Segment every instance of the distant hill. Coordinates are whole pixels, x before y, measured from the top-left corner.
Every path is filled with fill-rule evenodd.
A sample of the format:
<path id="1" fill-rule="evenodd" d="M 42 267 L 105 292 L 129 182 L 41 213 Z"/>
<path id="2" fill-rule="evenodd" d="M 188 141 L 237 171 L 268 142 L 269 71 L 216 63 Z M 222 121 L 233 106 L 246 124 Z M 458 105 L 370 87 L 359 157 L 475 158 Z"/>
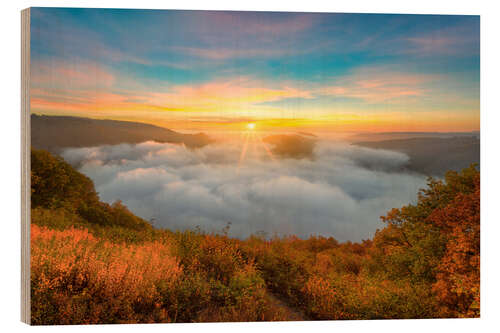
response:
<path id="1" fill-rule="evenodd" d="M 164 128 L 148 124 L 134 122 L 110 120 L 101 120 L 86 118 L 62 116 L 31 115 L 31 143 L 33 148 L 42 149 L 57 153 L 60 149 L 72 147 L 89 147 L 103 145 L 112 145 L 126 143 L 133 144 L 147 141 L 151 141 L 175 143 L 182 143 L 191 148 L 203 147 L 213 141 L 205 134 L 201 133 L 195 134 L 183 134 Z"/>
<path id="2" fill-rule="evenodd" d="M 376 141 L 395 140 L 400 139 L 423 138 L 443 138 L 466 137 L 474 137 L 479 139 L 480 134 L 477 130 L 472 132 L 391 132 L 369 133 L 359 133 L 351 136 L 347 138 L 350 142 L 371 141 Z"/>
<path id="3" fill-rule="evenodd" d="M 312 137 L 316 138 L 318 136 L 312 133 L 301 131 L 300 131 L 296 133 L 302 136 Z"/>
<path id="4" fill-rule="evenodd" d="M 263 141 L 272 145 L 272 152 L 277 155 L 281 157 L 296 158 L 296 159 L 307 158 L 314 158 L 313 152 L 316 141 L 315 139 L 309 136 L 305 136 L 294 134 L 281 134 L 279 135 L 273 135 L 265 137 Z"/>
<path id="5" fill-rule="evenodd" d="M 435 137 L 430 137 L 390 140 L 378 141 L 357 142 L 353 144 L 373 148 L 391 150 L 406 153 L 410 159 L 408 169 L 430 176 L 443 176 L 449 170 L 459 171 L 473 163 L 480 164 L 480 141 L 477 137 L 471 136 L 464 136 L 460 137 L 443 138 Z"/>

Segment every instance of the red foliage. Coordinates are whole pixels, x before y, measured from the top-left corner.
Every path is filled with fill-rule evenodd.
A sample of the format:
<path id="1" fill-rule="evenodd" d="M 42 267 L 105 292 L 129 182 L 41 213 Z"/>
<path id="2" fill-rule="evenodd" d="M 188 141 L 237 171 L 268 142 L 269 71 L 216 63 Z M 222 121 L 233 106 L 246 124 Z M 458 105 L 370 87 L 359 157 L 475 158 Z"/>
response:
<path id="1" fill-rule="evenodd" d="M 441 228 L 442 232 L 446 234 L 449 240 L 446 247 L 446 251 L 438 267 L 438 271 L 436 275 L 437 280 L 433 288 L 441 302 L 446 315 L 454 317 L 458 316 L 475 317 L 479 316 L 480 290 L 480 181 L 478 173 L 474 181 L 474 192 L 466 194 L 460 193 L 444 208 L 435 210 L 428 218 Z"/>

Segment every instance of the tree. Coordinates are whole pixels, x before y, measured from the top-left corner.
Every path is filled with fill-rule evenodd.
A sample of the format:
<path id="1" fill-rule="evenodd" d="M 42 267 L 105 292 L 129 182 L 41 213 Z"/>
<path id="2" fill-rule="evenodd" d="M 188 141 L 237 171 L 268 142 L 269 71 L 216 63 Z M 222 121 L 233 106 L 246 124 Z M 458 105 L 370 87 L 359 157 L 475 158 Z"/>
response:
<path id="1" fill-rule="evenodd" d="M 470 193 L 460 193 L 445 207 L 434 211 L 428 219 L 441 227 L 441 232 L 445 234 L 448 240 L 445 253 L 438 267 L 436 278 L 437 280 L 433 287 L 442 305 L 442 311 L 448 316 L 457 317 L 479 317 L 480 291 L 480 178 L 478 173 L 474 178 L 474 190 Z"/>
<path id="2" fill-rule="evenodd" d="M 429 284 L 438 299 L 442 316 L 458 316 L 475 317 L 479 315 L 479 279 L 480 243 L 479 239 L 480 225 L 480 173 L 473 165 L 459 173 L 450 170 L 443 181 L 430 178 L 426 189 L 421 190 L 416 204 L 392 210 L 380 218 L 388 225 L 384 229 L 377 231 L 371 255 L 374 260 L 380 262 L 385 272 L 392 279 L 409 279 L 413 284 L 420 283 Z"/>
<path id="3" fill-rule="evenodd" d="M 103 226 L 112 225 L 138 230 L 151 230 L 151 225 L 128 210 L 119 200 L 112 205 L 101 202 L 91 179 L 76 170 L 61 158 L 43 150 L 31 149 L 31 208 L 41 208 L 51 210 L 61 209 L 76 214 L 89 223 Z"/>
<path id="4" fill-rule="evenodd" d="M 95 190 L 93 182 L 89 178 L 77 171 L 70 165 L 61 158 L 51 155 L 48 151 L 31 149 L 31 204 L 33 208 L 39 207 L 48 208 L 64 208 L 75 211 L 84 202 L 98 202 L 99 198 Z"/>

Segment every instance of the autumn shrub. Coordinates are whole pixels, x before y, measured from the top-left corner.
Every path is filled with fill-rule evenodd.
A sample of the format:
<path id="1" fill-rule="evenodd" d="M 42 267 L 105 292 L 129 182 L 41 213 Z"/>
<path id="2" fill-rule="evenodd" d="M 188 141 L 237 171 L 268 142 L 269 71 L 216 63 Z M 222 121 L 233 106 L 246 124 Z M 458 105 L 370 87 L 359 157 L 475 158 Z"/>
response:
<path id="1" fill-rule="evenodd" d="M 191 320 L 200 321 L 241 321 L 280 320 L 284 318 L 278 309 L 274 308 L 267 299 L 265 283 L 251 258 L 246 257 L 242 252 L 239 241 L 228 238 L 227 235 L 205 234 L 199 231 L 186 231 L 175 234 L 178 241 L 177 253 L 187 278 L 185 284 L 190 286 L 183 289 L 183 296 L 190 300 L 183 303 L 192 305 L 190 309 L 186 309 L 191 315 Z"/>
<path id="2" fill-rule="evenodd" d="M 73 228 L 86 230 L 94 236 L 100 238 L 113 242 L 120 243 L 135 243 L 137 244 L 152 241 L 160 241 L 167 237 L 171 242 L 171 232 L 164 230 L 159 230 L 151 228 L 147 228 L 140 230 L 136 230 L 118 225 L 101 225 L 89 222 L 76 213 L 63 208 L 53 209 L 49 209 L 41 207 L 31 208 L 31 224 L 58 230 L 64 230 Z"/>
<path id="3" fill-rule="evenodd" d="M 212 280 L 213 284 L 217 285 L 215 297 L 214 301 L 203 310 L 198 317 L 198 321 L 207 322 L 213 322 L 228 321 L 232 322 L 243 321 L 258 321 L 285 320 L 286 317 L 281 309 L 274 306 L 269 300 L 267 296 L 267 291 L 265 287 L 265 282 L 256 269 L 253 264 L 247 264 L 232 275 L 227 285 L 221 284 L 220 281 Z"/>
<path id="4" fill-rule="evenodd" d="M 435 318 L 440 316 L 436 311 L 436 300 L 433 296 L 429 285 L 424 283 L 415 284 L 414 282 L 406 280 L 379 280 L 368 277 L 359 280 L 349 288 L 347 288 L 346 307 L 352 318 L 359 319 L 398 319 L 421 318 Z"/>
<path id="5" fill-rule="evenodd" d="M 200 252 L 197 259 L 201 270 L 205 272 L 209 278 L 210 278 L 220 281 L 225 284 L 228 284 L 233 276 L 238 273 L 244 268 L 252 268 L 252 265 L 246 265 L 245 261 L 242 256 L 240 249 L 236 242 L 232 241 L 226 237 L 214 236 L 205 235 L 200 245 Z"/>
<path id="6" fill-rule="evenodd" d="M 58 231 L 32 225 L 31 230 L 31 260 L 32 320 L 33 324 L 75 324 L 168 321 L 172 320 L 167 314 L 171 301 L 163 298 L 157 285 L 162 284 L 164 288 L 174 288 L 182 272 L 177 260 L 172 256 L 170 247 L 160 243 L 152 243 L 140 245 L 119 245 L 97 239 L 85 230 L 71 229 Z"/>
<path id="7" fill-rule="evenodd" d="M 265 283 L 254 263 L 243 258 L 236 243 L 226 237 L 195 234 L 188 232 L 170 236 L 164 233 L 159 241 L 146 241 L 141 243 L 115 242 L 95 236 L 86 229 L 66 228 L 64 210 L 52 215 L 61 219 L 62 231 L 32 224 L 32 257 L 31 261 L 32 299 L 32 324 L 78 324 L 101 323 L 152 322 L 232 321 L 282 320 L 285 316 L 267 300 Z M 178 239 L 199 239 L 199 250 L 188 254 L 191 258 L 182 264 L 176 254 L 186 253 Z M 42 221 L 51 216 L 42 210 L 36 213 L 43 216 Z"/>
<path id="8" fill-rule="evenodd" d="M 275 239 L 267 243 L 263 243 L 257 251 L 250 249 L 249 251 L 253 253 L 257 265 L 266 281 L 268 288 L 286 299 L 294 305 L 299 306 L 303 301 L 300 290 L 311 274 L 310 268 L 312 264 L 314 256 L 311 252 L 297 250 L 292 247 L 289 239 Z"/>
<path id="9" fill-rule="evenodd" d="M 306 312 L 314 319 L 321 320 L 350 319 L 344 308 L 346 306 L 342 289 L 338 288 L 327 279 L 313 275 L 306 283 L 302 289 Z"/>
<path id="10" fill-rule="evenodd" d="M 68 210 L 64 209 L 50 209 L 39 207 L 31 209 L 31 224 L 34 224 L 38 226 L 50 228 L 50 229 L 63 230 L 73 228 L 85 228 L 90 224 L 87 222 L 77 214 Z"/>

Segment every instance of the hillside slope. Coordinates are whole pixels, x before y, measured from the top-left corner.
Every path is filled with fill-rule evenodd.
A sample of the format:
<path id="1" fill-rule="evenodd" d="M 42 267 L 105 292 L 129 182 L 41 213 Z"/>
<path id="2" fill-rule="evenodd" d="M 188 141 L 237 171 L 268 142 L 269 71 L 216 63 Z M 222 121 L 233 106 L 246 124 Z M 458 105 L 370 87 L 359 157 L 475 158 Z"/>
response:
<path id="1" fill-rule="evenodd" d="M 417 138 L 444 138 L 467 137 L 474 137 L 479 139 L 480 135 L 480 131 L 472 131 L 468 132 L 397 132 L 359 133 L 349 136 L 348 140 L 352 142 L 384 141 L 391 140 L 399 140 Z"/>
<path id="2" fill-rule="evenodd" d="M 48 211 L 57 212 L 74 218 L 73 225 L 79 225 L 87 227 L 118 227 L 133 231 L 139 231 L 152 230 L 152 226 L 146 221 L 136 216 L 125 207 L 119 200 L 111 205 L 101 201 L 91 179 L 76 170 L 61 158 L 43 150 L 31 149 L 31 195 L 32 221 L 45 216 Z M 48 221 L 53 227 L 56 219 L 52 215 L 52 220 Z"/>
<path id="3" fill-rule="evenodd" d="M 444 176 L 447 170 L 459 171 L 469 166 L 473 163 L 480 164 L 480 139 L 471 136 L 469 137 L 463 137 L 441 138 L 435 137 L 417 138 L 377 141 L 363 142 L 357 142 L 353 144 L 371 148 L 391 150 L 402 152 L 408 155 L 410 159 L 408 169 L 430 176 Z"/>
<path id="4" fill-rule="evenodd" d="M 272 145 L 272 152 L 280 157 L 287 158 L 293 158 L 297 159 L 306 158 L 312 159 L 314 156 L 314 147 L 316 142 L 315 138 L 310 135 L 296 134 L 279 134 L 277 135 L 271 135 L 264 138 L 263 141 L 267 143 Z"/>
<path id="5" fill-rule="evenodd" d="M 183 134 L 164 128 L 148 124 L 124 121 L 108 120 L 101 120 L 86 118 L 62 116 L 31 115 L 31 139 L 32 147 L 38 149 L 44 149 L 53 152 L 58 152 L 60 149 L 72 147 L 89 147 L 103 145 L 112 145 L 126 143 L 133 144 L 147 141 L 151 141 L 175 143 L 182 143 L 191 148 L 203 147 L 213 141 L 207 135 L 202 133 L 194 134 Z"/>

